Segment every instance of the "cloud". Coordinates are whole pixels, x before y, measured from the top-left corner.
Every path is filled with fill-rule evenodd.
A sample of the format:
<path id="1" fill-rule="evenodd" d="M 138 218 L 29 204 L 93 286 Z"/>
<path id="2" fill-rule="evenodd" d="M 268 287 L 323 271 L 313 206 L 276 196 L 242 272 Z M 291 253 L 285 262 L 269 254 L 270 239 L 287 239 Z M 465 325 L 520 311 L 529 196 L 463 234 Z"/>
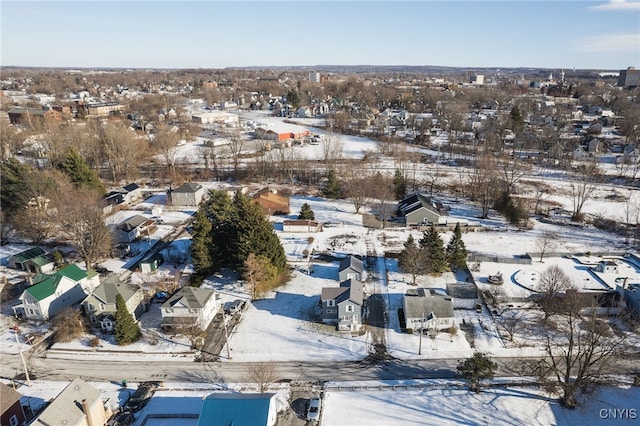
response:
<path id="1" fill-rule="evenodd" d="M 588 7 L 592 10 L 607 11 L 640 11 L 640 1 L 634 0 L 610 0 L 609 2 L 602 4 Z"/>
<path id="2" fill-rule="evenodd" d="M 586 52 L 609 53 L 618 53 L 622 52 L 637 53 L 640 49 L 640 34 L 636 33 L 630 33 L 628 34 L 615 34 L 595 36 L 585 37 L 578 41 L 578 45 L 579 49 Z"/>

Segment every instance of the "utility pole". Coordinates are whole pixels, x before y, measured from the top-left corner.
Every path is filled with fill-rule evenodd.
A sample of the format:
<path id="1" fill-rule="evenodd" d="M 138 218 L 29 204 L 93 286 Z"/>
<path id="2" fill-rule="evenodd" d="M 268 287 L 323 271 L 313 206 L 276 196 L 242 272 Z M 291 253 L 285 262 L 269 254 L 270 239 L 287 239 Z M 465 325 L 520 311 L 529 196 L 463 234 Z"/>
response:
<path id="1" fill-rule="evenodd" d="M 19 331 L 18 327 L 15 327 L 14 330 L 16 341 L 18 347 L 19 353 L 23 367 L 25 373 L 25 377 L 27 385 L 27 386 L 31 386 L 30 376 L 29 375 L 27 366 L 21 347 L 18 336 L 19 332 Z"/>
<path id="2" fill-rule="evenodd" d="M 419 351 L 418 355 L 421 355 L 422 339 L 423 330 L 424 312 L 422 313 L 420 330 L 419 341 Z"/>

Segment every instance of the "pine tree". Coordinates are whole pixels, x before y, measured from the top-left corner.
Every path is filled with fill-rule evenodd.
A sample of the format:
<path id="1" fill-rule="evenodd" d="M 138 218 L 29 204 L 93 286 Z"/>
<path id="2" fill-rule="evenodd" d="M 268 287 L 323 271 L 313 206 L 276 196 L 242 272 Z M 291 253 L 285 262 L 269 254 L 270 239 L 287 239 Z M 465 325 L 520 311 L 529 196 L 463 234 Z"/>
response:
<path id="1" fill-rule="evenodd" d="M 437 230 L 432 226 L 429 230 L 425 232 L 419 243 L 421 248 L 425 249 L 427 253 L 426 256 L 428 265 L 430 272 L 438 273 L 443 272 L 446 268 L 446 255 L 443 241 L 440 236 Z"/>
<path id="2" fill-rule="evenodd" d="M 472 357 L 466 360 L 458 365 L 457 369 L 461 376 L 470 382 L 470 389 L 478 393 L 480 392 L 480 380 L 493 378 L 494 373 L 497 368 L 497 364 L 493 362 L 485 355 L 476 351 Z"/>
<path id="3" fill-rule="evenodd" d="M 0 192 L 0 204 L 4 213 L 9 217 L 13 212 L 24 210 L 27 200 L 20 196 L 24 191 L 24 183 L 29 170 L 28 166 L 24 165 L 14 158 L 8 158 L 1 163 L 0 170 L 1 179 Z"/>
<path id="4" fill-rule="evenodd" d="M 396 168 L 393 181 L 395 190 L 395 196 L 397 200 L 401 200 L 405 198 L 407 188 L 405 179 L 400 170 Z"/>
<path id="5" fill-rule="evenodd" d="M 447 246 L 446 252 L 448 261 L 452 268 L 455 269 L 463 268 L 466 263 L 467 252 L 465 244 L 463 240 L 459 223 L 457 223 L 452 237 Z"/>
<path id="6" fill-rule="evenodd" d="M 275 233 L 272 225 L 264 214 L 260 205 L 252 202 L 245 194 L 237 193 L 233 200 L 233 211 L 231 215 L 230 222 L 233 229 L 230 236 L 230 249 L 229 249 L 231 264 L 237 271 L 244 272 L 246 260 L 251 252 L 258 257 L 262 255 L 268 258 L 273 266 L 281 273 L 286 269 L 286 255 L 278 237 Z"/>
<path id="7" fill-rule="evenodd" d="M 191 251 L 192 260 L 196 273 L 201 276 L 207 275 L 208 273 L 212 272 L 213 262 L 210 250 L 212 243 L 211 239 L 212 235 L 212 224 L 205 212 L 205 207 L 203 204 L 196 212 L 193 224 Z"/>
<path id="8" fill-rule="evenodd" d="M 120 294 L 116 294 L 116 317 L 115 336 L 115 340 L 118 345 L 125 345 L 136 342 L 141 336 L 141 331 L 132 314 L 128 310 L 125 302 L 123 298 Z"/>
<path id="9" fill-rule="evenodd" d="M 66 174 L 67 174 L 76 187 L 82 187 L 96 190 L 101 194 L 105 194 L 105 188 L 98 176 L 88 165 L 85 160 L 75 148 L 68 148 L 65 154 L 64 160 L 59 164 L 59 168 Z"/>
<path id="10" fill-rule="evenodd" d="M 328 174 L 328 180 L 326 186 L 324 190 L 324 194 L 327 198 L 334 199 L 339 198 L 340 191 L 335 171 L 331 169 Z"/>
<path id="11" fill-rule="evenodd" d="M 313 211 L 308 203 L 304 203 L 301 207 L 300 214 L 298 215 L 298 219 L 305 220 L 314 220 L 315 216 Z"/>
<path id="12" fill-rule="evenodd" d="M 229 254 L 234 233 L 234 231 L 231 219 L 234 211 L 234 206 L 231 198 L 223 191 L 210 191 L 208 200 L 202 207 L 206 216 L 211 223 L 210 237 L 207 241 L 212 271 L 218 270 L 224 266 L 231 266 L 232 264 Z"/>
<path id="13" fill-rule="evenodd" d="M 402 271 L 412 275 L 412 284 L 416 286 L 416 277 L 418 274 L 422 274 L 427 271 L 426 254 L 426 250 L 418 247 L 411 233 L 404 244 L 404 250 L 400 253 L 399 260 L 399 266 Z"/>

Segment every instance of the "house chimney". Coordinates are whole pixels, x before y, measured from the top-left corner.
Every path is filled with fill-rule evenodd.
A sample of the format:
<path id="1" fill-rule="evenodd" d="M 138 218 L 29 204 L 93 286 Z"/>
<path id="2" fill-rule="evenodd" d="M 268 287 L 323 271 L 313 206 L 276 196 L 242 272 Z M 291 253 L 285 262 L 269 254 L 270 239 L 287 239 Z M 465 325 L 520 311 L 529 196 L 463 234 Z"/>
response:
<path id="1" fill-rule="evenodd" d="M 83 399 L 81 402 L 82 410 L 86 416 L 88 426 L 94 426 L 89 407 L 88 403 L 86 399 Z"/>

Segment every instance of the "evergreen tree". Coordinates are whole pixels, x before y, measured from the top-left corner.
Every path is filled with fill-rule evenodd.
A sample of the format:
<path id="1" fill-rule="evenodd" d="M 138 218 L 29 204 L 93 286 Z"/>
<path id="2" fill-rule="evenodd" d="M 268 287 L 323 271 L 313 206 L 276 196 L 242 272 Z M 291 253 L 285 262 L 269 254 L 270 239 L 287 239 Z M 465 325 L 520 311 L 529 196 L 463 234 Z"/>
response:
<path id="1" fill-rule="evenodd" d="M 447 246 L 446 252 L 449 263 L 453 269 L 458 269 L 464 267 L 466 263 L 467 250 L 465 244 L 463 240 L 459 223 L 457 223 L 452 237 Z"/>
<path id="2" fill-rule="evenodd" d="M 485 355 L 476 351 L 472 357 L 466 360 L 458 365 L 457 369 L 461 376 L 470 382 L 470 389 L 478 393 L 480 392 L 480 380 L 493 378 L 494 373 L 497 368 L 497 364 L 493 362 Z"/>
<path id="3" fill-rule="evenodd" d="M 245 261 L 250 253 L 268 258 L 273 266 L 281 273 L 286 269 L 286 255 L 278 237 L 275 233 L 272 225 L 264 214 L 260 205 L 252 202 L 246 195 L 237 192 L 233 200 L 233 210 L 230 221 L 232 228 L 229 253 L 232 267 L 243 273 L 245 268 Z"/>
<path id="4" fill-rule="evenodd" d="M 193 224 L 191 251 L 192 260 L 196 274 L 203 276 L 212 272 L 213 262 L 210 249 L 212 245 L 212 223 L 206 215 L 204 203 L 196 212 Z"/>
<path id="5" fill-rule="evenodd" d="M 232 200 L 224 191 L 210 191 L 208 200 L 201 208 L 211 223 L 210 238 L 205 242 L 208 244 L 211 267 L 211 271 L 215 271 L 224 266 L 232 266 L 229 254 L 234 233 L 233 225 L 231 219 L 233 215 L 234 207 Z"/>
<path id="6" fill-rule="evenodd" d="M 118 345 L 125 345 L 136 342 L 141 336 L 141 331 L 132 314 L 128 310 L 125 302 L 123 298 L 120 294 L 116 294 L 116 317 L 115 336 L 115 340 Z"/>
<path id="7" fill-rule="evenodd" d="M 298 219 L 305 220 L 314 220 L 314 213 L 309 204 L 308 203 L 304 203 L 301 207 L 300 214 L 298 215 Z"/>
<path id="8" fill-rule="evenodd" d="M 24 183 L 29 172 L 29 168 L 14 158 L 9 158 L 2 162 L 0 169 L 1 180 L 0 191 L 0 204 L 3 212 L 8 216 L 17 211 L 22 210 L 26 207 L 26 201 L 21 195 L 24 191 Z"/>
<path id="9" fill-rule="evenodd" d="M 76 149 L 72 147 L 67 149 L 63 160 L 59 167 L 65 174 L 67 174 L 76 187 L 82 187 L 90 189 L 94 189 L 101 194 L 105 194 L 105 188 L 98 176 L 88 165 L 85 160 Z"/>
<path id="10" fill-rule="evenodd" d="M 446 255 L 443 241 L 440 236 L 437 230 L 432 226 L 429 230 L 425 232 L 419 243 L 421 248 L 426 250 L 427 261 L 430 272 L 439 273 L 444 271 L 446 267 Z"/>
<path id="11" fill-rule="evenodd" d="M 397 200 L 401 200 L 405 197 L 407 189 L 406 181 L 400 170 L 396 168 L 395 172 L 393 182 L 395 190 L 395 196 Z"/>
<path id="12" fill-rule="evenodd" d="M 411 233 L 404 244 L 404 250 L 400 253 L 399 260 L 399 266 L 402 271 L 412 275 L 412 284 L 416 286 L 416 275 L 425 273 L 427 269 L 426 256 L 426 250 L 418 247 Z"/>
<path id="13" fill-rule="evenodd" d="M 328 180 L 326 186 L 324 190 L 324 194 L 327 198 L 334 199 L 339 198 L 340 191 L 335 171 L 331 169 L 328 174 Z"/>

